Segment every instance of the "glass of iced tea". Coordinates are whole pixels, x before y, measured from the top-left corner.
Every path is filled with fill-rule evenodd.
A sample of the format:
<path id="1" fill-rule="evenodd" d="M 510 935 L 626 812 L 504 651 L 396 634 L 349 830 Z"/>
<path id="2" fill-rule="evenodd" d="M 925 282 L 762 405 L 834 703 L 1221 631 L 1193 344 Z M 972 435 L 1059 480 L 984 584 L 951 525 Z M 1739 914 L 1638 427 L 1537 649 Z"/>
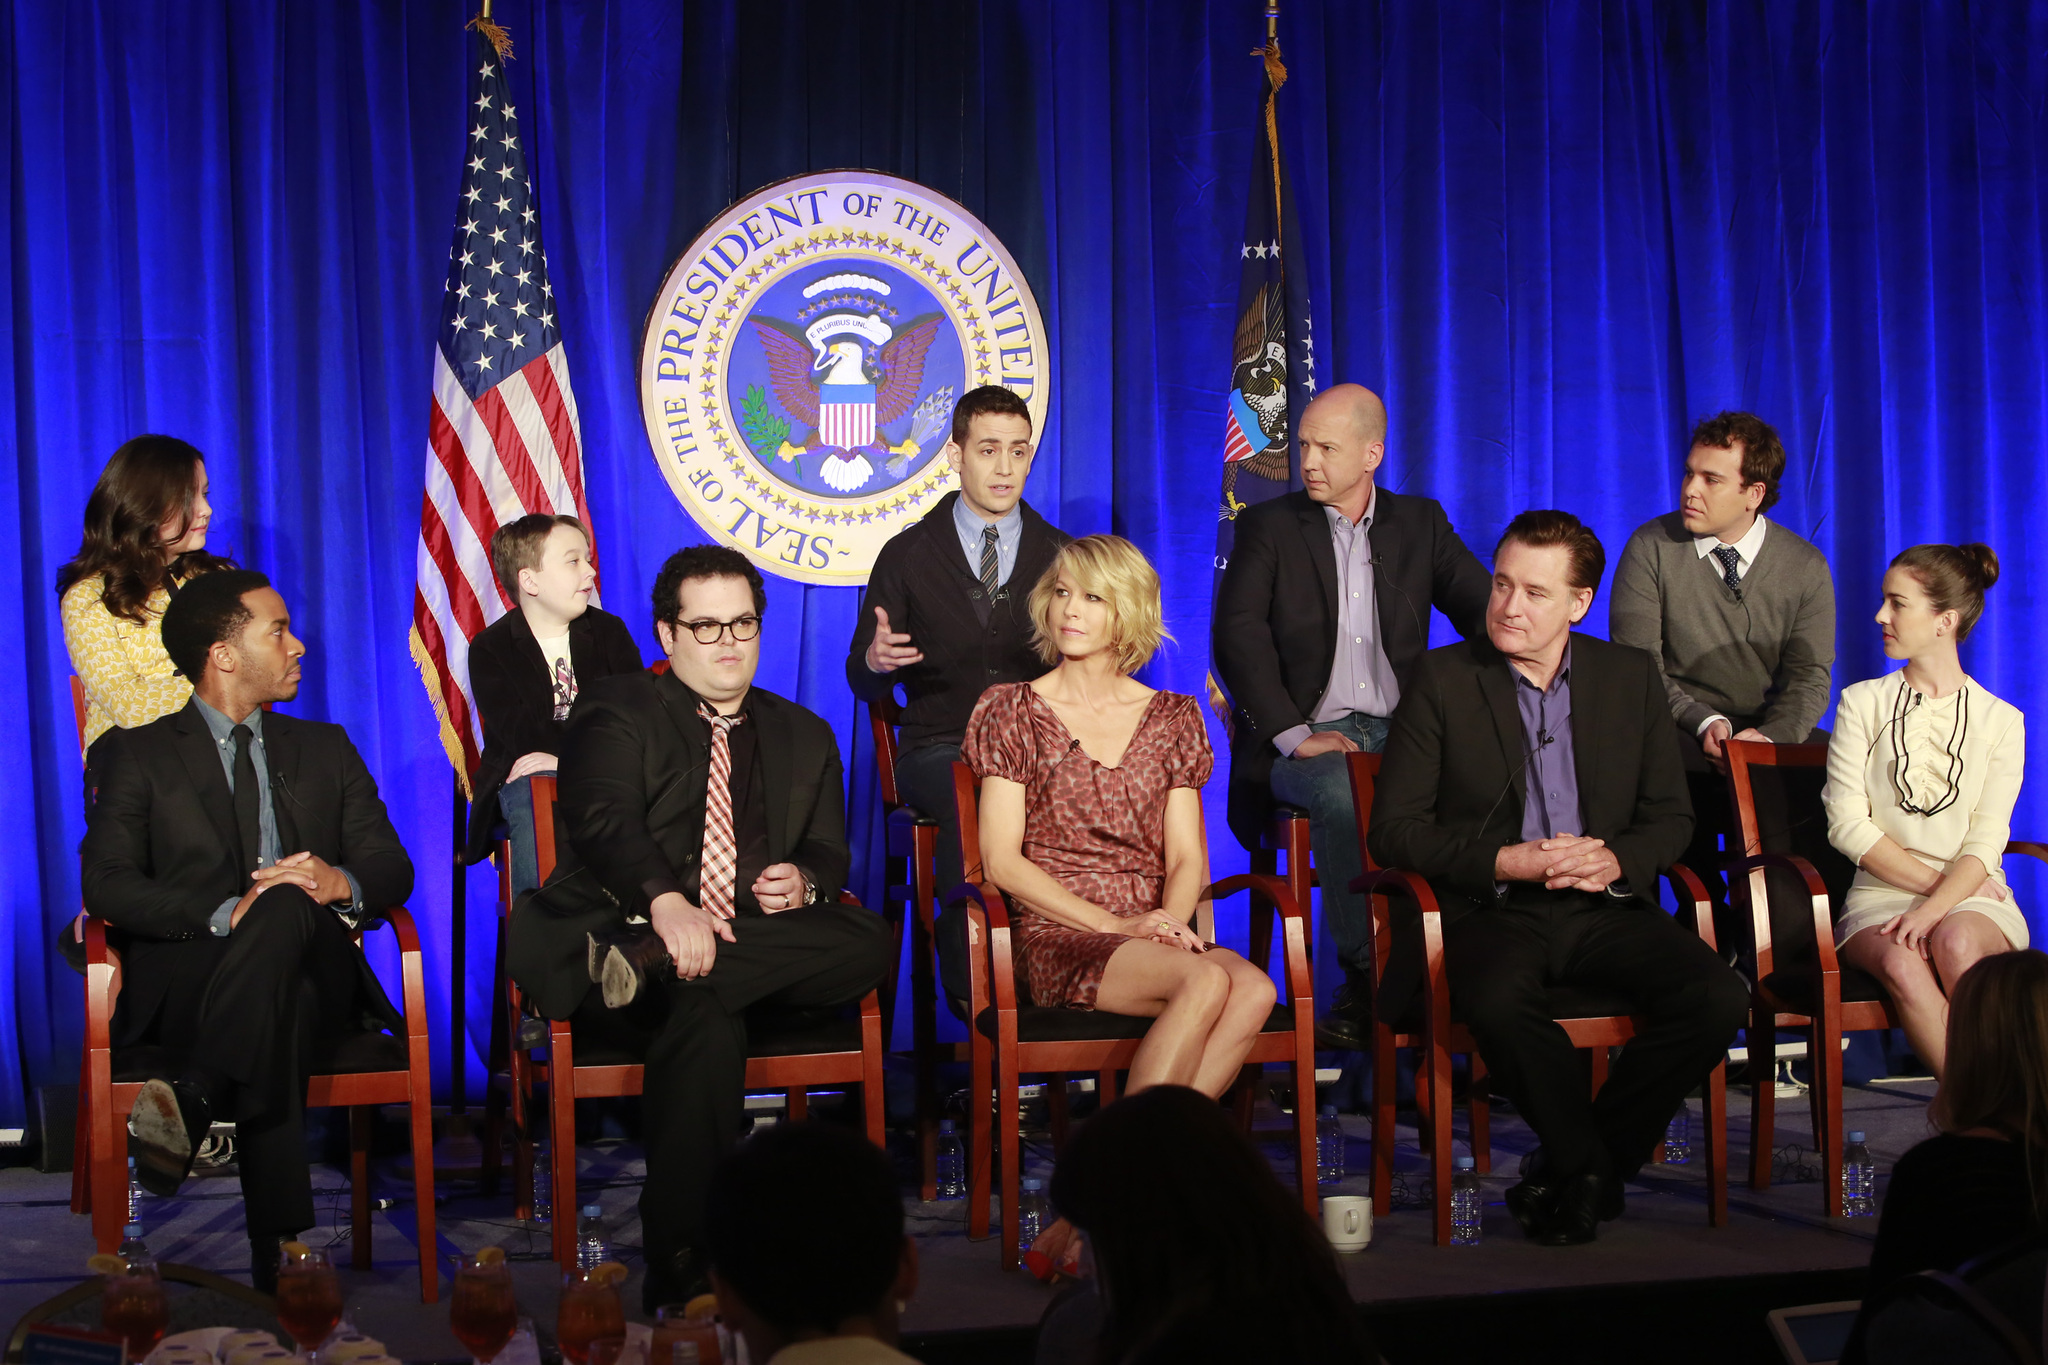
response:
<path id="1" fill-rule="evenodd" d="M 557 1341 L 564 1357 L 575 1365 L 589 1365 L 591 1343 L 597 1339 L 623 1336 L 624 1314 L 617 1284 L 624 1279 L 625 1267 L 607 1264 L 587 1271 L 571 1270 L 564 1275 L 558 1306 Z"/>
<path id="2" fill-rule="evenodd" d="M 450 1321 L 451 1331 L 480 1365 L 488 1365 L 507 1345 L 517 1329 L 518 1311 L 511 1278 L 501 1248 L 490 1247 L 460 1262 L 451 1294 Z"/>
<path id="3" fill-rule="evenodd" d="M 338 1275 L 327 1250 L 290 1241 L 281 1250 L 275 1302 L 278 1321 L 299 1348 L 300 1357 L 310 1359 L 321 1345 L 332 1335 L 344 1312 L 343 1298 Z"/>
<path id="4" fill-rule="evenodd" d="M 698 1305 L 672 1304 L 658 1308 L 651 1346 L 650 1365 L 673 1365 L 676 1355 L 674 1347 L 687 1342 L 695 1348 L 696 1360 L 702 1365 L 717 1365 L 722 1359 L 715 1309 L 710 1308 L 707 1295 L 706 1305 L 694 1313 L 690 1310 Z"/>
<path id="5" fill-rule="evenodd" d="M 154 1264 L 106 1273 L 101 1302 L 103 1327 L 106 1331 L 120 1335 L 126 1340 L 129 1360 L 139 1362 L 152 1351 L 165 1335 L 169 1319 L 168 1299 Z"/>

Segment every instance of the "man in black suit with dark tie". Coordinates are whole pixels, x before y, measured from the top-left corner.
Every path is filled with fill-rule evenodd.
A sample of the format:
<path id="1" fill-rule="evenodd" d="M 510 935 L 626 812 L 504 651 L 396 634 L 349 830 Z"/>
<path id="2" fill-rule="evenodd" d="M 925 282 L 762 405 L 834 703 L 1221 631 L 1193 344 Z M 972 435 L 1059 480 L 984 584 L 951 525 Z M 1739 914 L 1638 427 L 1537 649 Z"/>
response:
<path id="1" fill-rule="evenodd" d="M 1027 603 L 1030 591 L 1068 538 L 1021 499 L 1034 451 L 1030 410 L 1012 389 L 986 385 L 966 393 L 956 404 L 947 454 L 962 487 L 884 545 L 870 574 L 845 667 L 854 694 L 871 703 L 904 688 L 895 779 L 904 802 L 939 821 L 937 884 L 942 893 L 963 878 L 952 772 L 973 707 L 988 687 L 1039 677 L 1048 667 L 1034 649 Z M 963 1014 L 968 993 L 964 917 L 947 914 L 937 932 L 941 979 L 947 996 Z"/>
<path id="2" fill-rule="evenodd" d="M 1657 662 L 1645 652 L 1570 631 L 1589 608 L 1604 568 L 1604 552 L 1595 536 L 1569 513 L 1535 510 L 1511 521 L 1496 549 L 1485 637 L 1427 653 L 1396 713 L 1375 792 L 1369 843 L 1376 862 L 1424 875 L 1440 901 L 1452 1014 L 1469 1025 L 1498 1090 L 1510 1097 L 1542 1142 L 1541 1157 L 1506 1199 L 1529 1236 L 1552 1246 L 1591 1241 L 1599 1223 L 1622 1213 L 1622 1185 L 1648 1158 L 1681 1100 L 1715 1063 L 1744 1021 L 1749 997 L 1742 979 L 1657 905 L 1658 878 L 1685 849 L 1693 826 L 1686 783 Z M 1551 1011 L 1550 991 L 1561 986 L 1622 998 L 1642 1023 L 1595 1100 L 1588 1100 L 1584 1066 Z M 1392 1024 L 1408 1010 L 1421 980 L 1420 939 L 1411 919 L 1398 929 L 1378 1010 Z"/>
<path id="3" fill-rule="evenodd" d="M 565 852 L 546 883 L 514 904 L 507 969 L 545 1016 L 574 1020 L 580 1047 L 616 1045 L 644 1057 L 643 1119 L 648 1171 L 640 1202 L 647 1273 L 642 1295 L 648 1311 L 699 1292 L 705 1282 L 703 1224 L 706 1183 L 718 1159 L 741 1133 L 749 1010 L 822 1011 L 858 1001 L 893 968 L 891 934 L 879 915 L 836 902 L 851 862 L 843 825 L 842 768 L 835 736 L 822 718 L 753 684 L 766 599 L 762 576 L 738 551 L 697 545 L 669 557 L 654 586 L 655 631 L 671 668 L 605 677 L 583 688 L 568 717 L 556 812 Z"/>
<path id="4" fill-rule="evenodd" d="M 362 759 L 341 728 L 263 709 L 297 696 L 304 646 L 292 635 L 286 603 L 259 572 L 226 569 L 188 582 L 165 611 L 165 650 L 196 690 L 186 708 L 139 728 L 108 732 L 82 850 L 84 906 L 126 935 L 124 983 L 111 1030 L 115 1048 L 156 1045 L 182 1061 L 173 1079 L 146 1082 L 130 1116 L 131 1146 L 141 1183 L 158 1195 L 175 1195 L 213 1118 L 234 1119 L 254 1281 L 265 1293 L 274 1287 L 280 1242 L 315 1224 L 302 1118 L 306 1076 L 332 1065 L 341 1047 L 367 1045 L 403 1024 L 350 935 L 408 896 L 415 876 Z"/>
<path id="5" fill-rule="evenodd" d="M 1237 517 L 1234 548 L 1219 587 L 1212 631 L 1212 658 L 1233 705 L 1229 824 L 1247 849 L 1257 849 L 1275 800 L 1308 810 L 1326 928 L 1347 979 L 1317 1029 L 1326 1048 L 1365 1049 L 1371 1004 L 1367 901 L 1346 889 L 1362 868 L 1344 753 L 1381 750 L 1390 718 L 1427 643 L 1433 605 L 1468 639 L 1481 632 L 1488 577 L 1435 501 L 1376 488 L 1375 475 L 1385 453 L 1387 414 L 1376 394 L 1356 384 L 1339 384 L 1316 396 L 1302 415 L 1298 431 L 1304 489 L 1248 508 Z"/>

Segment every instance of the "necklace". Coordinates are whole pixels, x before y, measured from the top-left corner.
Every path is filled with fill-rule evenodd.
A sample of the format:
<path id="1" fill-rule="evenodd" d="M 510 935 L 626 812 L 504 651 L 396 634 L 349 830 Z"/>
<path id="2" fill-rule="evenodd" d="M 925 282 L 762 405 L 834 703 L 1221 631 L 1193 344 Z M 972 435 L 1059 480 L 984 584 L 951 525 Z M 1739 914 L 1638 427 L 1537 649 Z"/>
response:
<path id="1" fill-rule="evenodd" d="M 1964 686 L 1955 697 L 1955 714 L 1947 747 L 1946 794 L 1929 806 L 1922 806 L 1915 799 L 1910 776 L 1911 755 L 1904 740 L 1904 726 L 1909 713 L 1925 701 L 1923 694 L 1908 687 L 1902 674 L 1889 728 L 1892 751 L 1891 780 L 1900 809 L 1907 813 L 1931 817 L 1947 809 L 1957 801 L 1963 768 L 1960 748 L 1967 738 L 1969 686 Z"/>

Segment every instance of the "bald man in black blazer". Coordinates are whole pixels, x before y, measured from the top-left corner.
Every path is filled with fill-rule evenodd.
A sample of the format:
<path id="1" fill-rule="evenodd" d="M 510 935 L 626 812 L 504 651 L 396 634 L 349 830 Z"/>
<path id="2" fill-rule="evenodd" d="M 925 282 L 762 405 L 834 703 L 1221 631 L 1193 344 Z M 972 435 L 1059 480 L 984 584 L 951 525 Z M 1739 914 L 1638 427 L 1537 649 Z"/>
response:
<path id="1" fill-rule="evenodd" d="M 1238 515 L 1233 551 L 1218 590 L 1211 643 L 1216 670 L 1233 703 L 1229 826 L 1248 850 L 1257 847 L 1276 799 L 1308 809 L 1327 929 L 1348 980 L 1317 1027 L 1324 1047 L 1364 1049 L 1370 1004 L 1366 900 L 1345 889 L 1361 867 L 1344 751 L 1378 751 L 1407 680 L 1428 645 L 1429 611 L 1436 606 L 1464 636 L 1482 635 L 1489 577 L 1435 501 L 1376 487 L 1375 476 L 1385 450 L 1386 414 L 1377 396 L 1356 384 L 1343 384 L 1317 395 L 1300 420 L 1303 490 L 1250 507 Z"/>

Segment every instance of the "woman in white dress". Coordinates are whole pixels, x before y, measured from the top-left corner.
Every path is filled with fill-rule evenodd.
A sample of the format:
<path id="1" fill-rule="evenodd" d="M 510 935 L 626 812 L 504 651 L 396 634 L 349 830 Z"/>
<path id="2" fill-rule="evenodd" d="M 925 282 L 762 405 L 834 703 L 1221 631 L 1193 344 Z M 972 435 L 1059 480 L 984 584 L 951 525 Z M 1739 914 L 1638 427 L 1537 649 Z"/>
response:
<path id="1" fill-rule="evenodd" d="M 1877 615 L 1887 656 L 1906 661 L 1901 670 L 1845 688 L 1838 701 L 1824 796 L 1831 844 L 1859 866 L 1855 880 L 1835 918 L 1836 939 L 1843 959 L 1879 980 L 1894 1002 L 1914 1052 L 1940 1077 L 1944 1071 L 1948 987 L 1984 956 L 2029 946 L 2028 928 L 2003 878 L 2001 861 L 2024 772 L 2024 721 L 2021 711 L 1994 696 L 1963 671 L 1958 648 L 1982 614 L 1985 590 L 1998 579 L 1997 557 L 1987 545 L 1918 545 L 1895 556 L 1883 582 L 1883 604 Z"/>

